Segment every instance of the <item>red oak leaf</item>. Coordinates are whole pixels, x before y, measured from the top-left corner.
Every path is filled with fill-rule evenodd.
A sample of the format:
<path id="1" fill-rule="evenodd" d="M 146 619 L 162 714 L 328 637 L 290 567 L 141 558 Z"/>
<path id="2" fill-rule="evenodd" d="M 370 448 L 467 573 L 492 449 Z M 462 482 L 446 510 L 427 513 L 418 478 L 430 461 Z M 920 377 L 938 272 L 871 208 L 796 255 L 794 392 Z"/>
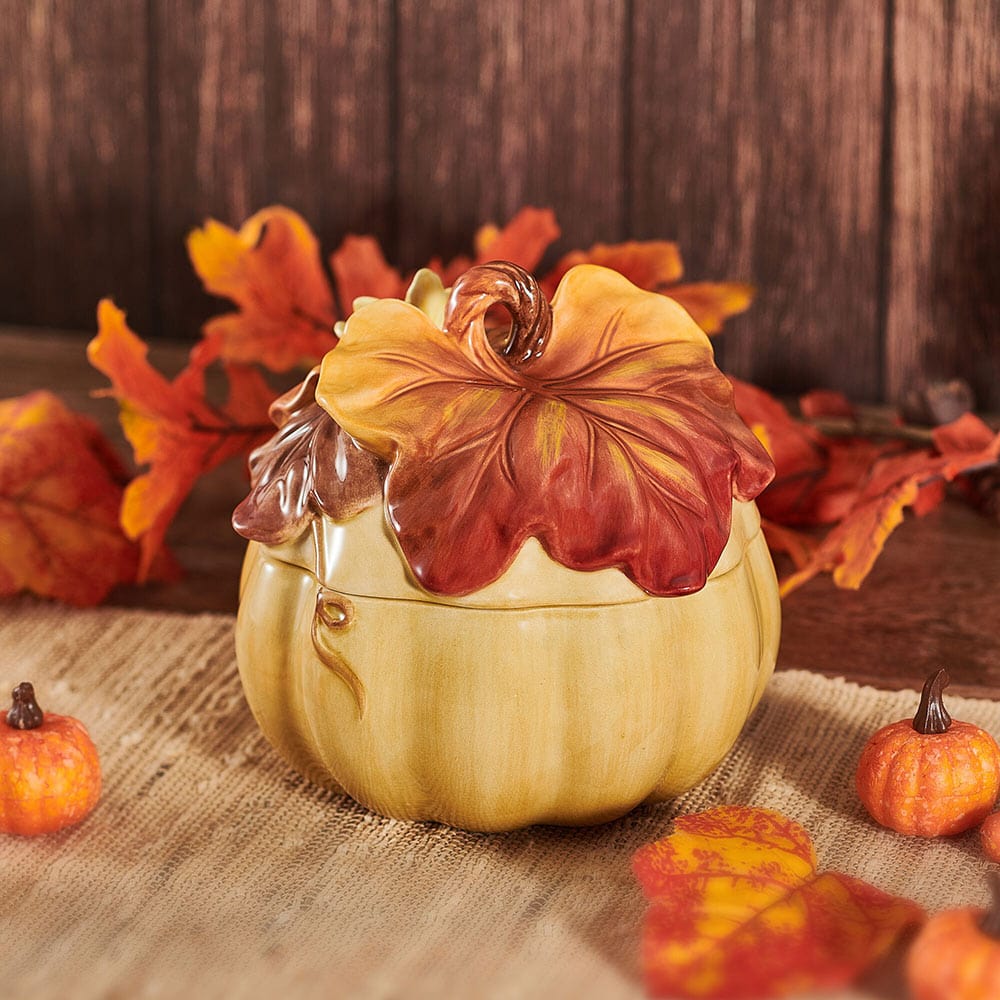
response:
<path id="1" fill-rule="evenodd" d="M 818 872 L 816 853 L 806 830 L 778 812 L 741 806 L 727 806 L 677 819 L 674 834 L 640 849 L 633 859 L 634 870 L 650 903 L 643 936 L 643 963 L 648 991 L 657 996 L 734 1000 L 780 996 L 836 988 L 850 983 L 890 949 L 904 931 L 922 922 L 925 913 L 915 903 L 885 893 L 860 880 L 838 872 Z"/>
<path id="2" fill-rule="evenodd" d="M 710 342 L 682 309 L 661 296 L 642 291 L 617 272 L 586 264 L 566 274 L 550 307 L 526 273 L 510 266 L 474 268 L 454 288 L 442 331 L 414 305 L 388 299 L 367 304 L 348 320 L 339 347 L 325 357 L 315 398 L 357 442 L 392 464 L 384 487 L 389 518 L 415 577 L 429 591 L 460 595 L 480 589 L 504 573 L 527 538 L 536 537 L 553 560 L 580 571 L 616 566 L 650 594 L 686 594 L 702 587 L 729 537 L 732 497 L 749 500 L 763 488 L 773 472 L 765 451 L 733 410 L 731 386 L 713 364 Z M 515 318 L 509 340 L 491 345 L 483 323 L 486 311 L 503 300 Z"/>
<path id="3" fill-rule="evenodd" d="M 890 534 L 902 522 L 904 509 L 911 506 L 923 513 L 942 496 L 938 483 L 952 480 L 962 473 L 1000 461 L 1000 433 L 995 433 L 977 417 L 967 413 L 957 420 L 934 430 L 935 447 L 882 458 L 873 464 L 854 504 L 817 547 L 806 564 L 781 582 L 781 594 L 786 596 L 820 572 L 831 572 L 835 583 L 842 588 L 857 589 L 870 571 Z"/>
<path id="4" fill-rule="evenodd" d="M 289 209 L 272 206 L 255 214 L 237 232 L 211 219 L 188 236 L 188 249 L 194 267 L 208 292 L 231 299 L 240 310 L 208 321 L 203 330 L 204 338 L 192 352 L 192 362 L 203 369 L 216 358 L 239 363 L 258 362 L 275 371 L 284 371 L 304 362 L 313 364 L 335 345 L 334 325 L 336 317 L 331 289 L 322 267 L 317 240 L 304 220 Z"/>
<path id="5" fill-rule="evenodd" d="M 138 547 L 124 536 L 118 521 L 123 486 L 128 476 L 92 420 L 69 410 L 55 395 L 40 390 L 18 398 L 0 401 L 0 596 L 10 596 L 24 590 L 80 606 L 99 604 L 116 584 L 135 581 L 138 562 Z"/>
<path id="6" fill-rule="evenodd" d="M 230 391 L 226 405 L 220 409 L 206 401 L 203 371 L 191 366 L 170 382 L 147 363 L 147 345 L 127 327 L 125 314 L 105 299 L 98 306 L 98 333 L 88 346 L 89 361 L 112 381 L 110 393 L 119 400 L 121 424 L 139 464 L 150 464 L 150 469 L 127 485 L 121 509 L 121 524 L 127 536 L 141 541 L 140 580 L 146 576 L 173 517 L 199 477 L 232 456 L 244 453 L 268 437 L 273 429 L 266 415 L 274 393 L 256 370 L 238 365 L 226 365 Z"/>

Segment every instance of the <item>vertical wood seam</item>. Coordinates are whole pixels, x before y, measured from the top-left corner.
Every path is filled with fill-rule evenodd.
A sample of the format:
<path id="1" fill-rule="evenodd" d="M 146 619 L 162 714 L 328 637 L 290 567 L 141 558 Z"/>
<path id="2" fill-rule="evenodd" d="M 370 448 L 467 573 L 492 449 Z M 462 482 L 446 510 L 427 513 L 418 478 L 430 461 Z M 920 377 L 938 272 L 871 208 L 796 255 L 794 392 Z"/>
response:
<path id="1" fill-rule="evenodd" d="M 624 17 L 623 64 L 621 72 L 622 130 L 622 150 L 621 161 L 622 181 L 619 199 L 619 212 L 622 230 L 618 237 L 624 241 L 632 238 L 634 222 L 632 208 L 631 189 L 633 181 L 634 161 L 633 137 L 635 88 L 634 73 L 635 10 L 634 0 L 624 0 Z"/>
<path id="2" fill-rule="evenodd" d="M 163 316 L 160 246 L 159 204 L 161 192 L 161 184 L 158 155 L 160 140 L 160 120 L 157 85 L 159 53 L 156 44 L 155 16 L 154 7 L 157 0 L 147 0 L 144 6 L 146 53 L 146 98 L 147 132 L 146 152 L 147 164 L 147 254 L 148 272 L 147 285 L 150 305 L 148 312 L 150 327 L 147 335 L 152 338 L 160 338 L 164 335 Z"/>
<path id="3" fill-rule="evenodd" d="M 400 0 L 389 0 L 388 50 L 387 147 L 389 175 L 387 181 L 389 203 L 387 210 L 388 217 L 387 250 L 390 260 L 398 265 L 401 255 L 401 237 L 400 204 L 401 194 L 399 153 L 401 145 L 401 90 L 400 49 L 399 43 L 401 14 L 399 8 Z"/>
<path id="4" fill-rule="evenodd" d="M 892 262 L 895 207 L 894 172 L 896 109 L 895 76 L 895 0 L 885 0 L 883 50 L 882 95 L 882 130 L 880 154 L 879 199 L 879 230 L 877 254 L 876 321 L 877 350 L 876 355 L 877 370 L 876 380 L 879 390 L 880 401 L 888 400 L 888 350 L 890 297 L 892 293 Z"/>

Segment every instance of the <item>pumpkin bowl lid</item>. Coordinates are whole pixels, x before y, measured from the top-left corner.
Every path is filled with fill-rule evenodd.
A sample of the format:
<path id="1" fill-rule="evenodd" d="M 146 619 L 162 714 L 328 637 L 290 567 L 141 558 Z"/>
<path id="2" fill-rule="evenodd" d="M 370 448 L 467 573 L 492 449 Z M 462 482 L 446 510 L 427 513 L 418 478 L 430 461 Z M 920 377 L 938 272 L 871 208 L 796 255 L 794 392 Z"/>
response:
<path id="1" fill-rule="evenodd" d="M 266 549 L 270 557 L 295 565 L 316 576 L 318 584 L 348 596 L 417 601 L 469 608 L 500 609 L 523 609 L 553 606 L 600 606 L 633 603 L 654 599 L 615 568 L 586 571 L 573 570 L 550 559 L 537 539 L 528 539 L 501 577 L 474 593 L 463 595 L 444 595 L 427 592 L 415 578 L 381 509 L 375 506 L 347 521 L 337 521 L 325 515 L 316 516 L 309 529 L 293 540 Z M 744 560 L 746 549 L 760 533 L 760 518 L 754 502 L 733 501 L 732 524 L 729 539 L 707 582 L 707 586 L 737 567 Z"/>
<path id="2" fill-rule="evenodd" d="M 734 410 L 732 385 L 714 364 L 710 340 L 677 302 L 638 288 L 618 272 L 588 264 L 569 269 L 549 303 L 529 274 L 507 261 L 470 268 L 447 296 L 434 275 L 419 274 L 406 299 L 358 300 L 347 323 L 337 328 L 341 339 L 299 389 L 275 404 L 276 437 L 251 458 L 254 488 L 233 517 L 237 530 L 256 541 L 279 547 L 299 537 L 307 523 L 330 524 L 317 548 L 320 578 L 344 539 L 364 536 L 378 554 L 380 541 L 395 547 L 418 594 L 535 603 L 543 599 L 529 581 L 558 563 L 557 604 L 580 572 L 587 577 L 586 596 L 605 578 L 612 601 L 690 594 L 702 588 L 730 545 L 733 502 L 751 502 L 774 474 L 767 452 Z M 361 551 L 354 558 L 368 576 L 379 571 Z M 509 325 L 489 319 L 499 306 L 509 314 Z M 369 528 L 345 526 L 359 516 Z M 394 584 L 385 594 L 410 591 Z"/>

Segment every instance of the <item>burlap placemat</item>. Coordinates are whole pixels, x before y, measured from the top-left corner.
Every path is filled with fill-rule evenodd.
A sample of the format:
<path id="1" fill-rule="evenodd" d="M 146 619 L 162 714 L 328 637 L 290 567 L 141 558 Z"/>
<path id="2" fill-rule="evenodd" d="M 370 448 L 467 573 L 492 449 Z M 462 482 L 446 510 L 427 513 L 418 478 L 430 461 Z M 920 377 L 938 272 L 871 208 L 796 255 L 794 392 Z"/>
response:
<path id="1" fill-rule="evenodd" d="M 805 825 L 816 841 L 821 865 L 849 872 L 933 908 L 986 900 L 977 836 L 931 841 L 902 838 L 871 825 L 852 793 L 853 770 L 862 741 L 880 724 L 912 713 L 914 695 L 885 693 L 796 671 L 777 674 L 734 751 L 704 784 L 671 805 L 642 809 L 608 826 L 586 829 L 535 828 L 507 835 L 479 835 L 387 820 L 306 783 L 290 772 L 263 741 L 243 701 L 232 651 L 231 617 L 190 617 L 103 609 L 83 612 L 25 601 L 0 606 L 0 682 L 33 679 L 44 707 L 84 719 L 101 752 L 106 785 L 99 808 L 78 828 L 38 839 L 0 837 L 0 997 L 30 1000 L 90 998 L 545 997 L 641 998 L 638 948 L 645 903 L 630 870 L 630 857 L 638 847 L 669 832 L 673 815 L 731 802 L 775 807 Z M 952 698 L 953 712 L 1000 734 L 1000 704 Z"/>

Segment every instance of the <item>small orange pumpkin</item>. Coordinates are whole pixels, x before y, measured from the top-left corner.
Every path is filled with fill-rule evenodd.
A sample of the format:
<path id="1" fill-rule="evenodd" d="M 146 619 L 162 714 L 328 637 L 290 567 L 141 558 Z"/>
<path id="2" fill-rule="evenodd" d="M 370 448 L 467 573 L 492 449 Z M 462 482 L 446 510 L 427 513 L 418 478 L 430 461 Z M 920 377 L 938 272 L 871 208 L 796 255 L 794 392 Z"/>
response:
<path id="1" fill-rule="evenodd" d="M 1000 812 L 994 812 L 985 819 L 980 830 L 981 845 L 984 853 L 988 860 L 1000 864 Z"/>
<path id="2" fill-rule="evenodd" d="M 912 997 L 916 1000 L 996 1000 L 1000 995 L 1000 876 L 994 872 L 991 876 L 990 883 L 994 898 L 992 909 L 988 911 L 970 907 L 945 911 L 931 917 L 916 937 L 907 955 L 906 974 Z"/>
<path id="3" fill-rule="evenodd" d="M 72 717 L 42 712 L 36 701 L 32 685 L 24 681 L 12 691 L 12 706 L 6 717 L 6 724 L 0 723 L 0 832 L 27 835 L 50 833 L 79 822 L 91 812 L 101 795 L 101 773 L 97 751 L 82 723 Z"/>
<path id="4" fill-rule="evenodd" d="M 945 670 L 939 670 L 926 681 L 915 719 L 898 721 L 877 731 L 863 748 L 856 776 L 857 793 L 876 822 L 904 834 L 931 836 L 956 834 L 978 825 L 992 810 L 1000 790 L 1000 748 L 991 735 L 973 724 L 952 720 L 944 706 L 942 693 L 950 678 Z"/>

